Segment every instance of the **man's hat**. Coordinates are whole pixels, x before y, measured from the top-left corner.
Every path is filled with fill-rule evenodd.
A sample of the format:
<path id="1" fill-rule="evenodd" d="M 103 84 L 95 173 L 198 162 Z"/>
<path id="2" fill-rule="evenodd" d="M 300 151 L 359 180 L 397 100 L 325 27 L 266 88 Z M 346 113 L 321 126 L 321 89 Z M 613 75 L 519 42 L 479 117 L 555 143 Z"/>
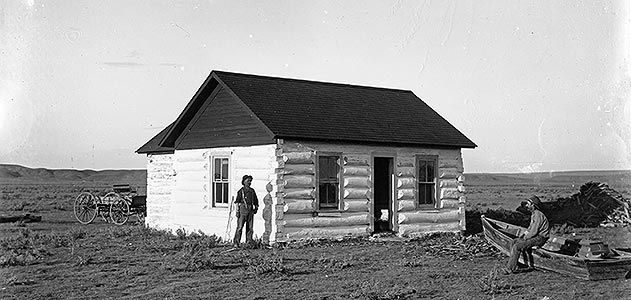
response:
<path id="1" fill-rule="evenodd" d="M 532 203 L 535 207 L 540 208 L 542 203 L 540 199 L 535 195 L 533 195 L 527 199 L 530 203 Z"/>
<path id="2" fill-rule="evenodd" d="M 245 184 L 246 179 L 252 179 L 254 178 L 250 175 L 244 175 L 242 178 L 242 185 Z"/>

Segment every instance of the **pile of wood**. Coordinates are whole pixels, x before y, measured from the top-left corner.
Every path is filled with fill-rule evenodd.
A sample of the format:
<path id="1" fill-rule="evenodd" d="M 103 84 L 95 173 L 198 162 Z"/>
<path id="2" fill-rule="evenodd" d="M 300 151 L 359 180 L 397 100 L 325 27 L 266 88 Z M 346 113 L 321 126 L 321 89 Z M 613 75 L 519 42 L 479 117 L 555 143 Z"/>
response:
<path id="1" fill-rule="evenodd" d="M 560 198 L 555 201 L 543 203 L 542 209 L 552 224 L 568 224 L 577 227 L 620 226 L 631 225 L 631 216 L 630 211 L 631 201 L 625 198 L 619 193 L 604 183 L 590 181 L 580 187 L 580 192 L 573 195 L 567 198 Z"/>
<path id="2" fill-rule="evenodd" d="M 36 216 L 28 214 L 20 214 L 22 215 L 4 216 L 0 216 L 0 223 L 10 223 L 14 222 L 25 223 L 37 222 L 41 222 L 42 217 L 40 216 Z"/>

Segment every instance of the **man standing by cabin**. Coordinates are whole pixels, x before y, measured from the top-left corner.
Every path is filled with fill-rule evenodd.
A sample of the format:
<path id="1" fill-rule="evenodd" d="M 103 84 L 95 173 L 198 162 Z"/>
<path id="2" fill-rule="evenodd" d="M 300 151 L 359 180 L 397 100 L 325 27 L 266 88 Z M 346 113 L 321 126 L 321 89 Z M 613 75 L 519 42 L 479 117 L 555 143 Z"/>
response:
<path id="1" fill-rule="evenodd" d="M 523 235 L 516 239 L 512 244 L 510 251 L 510 256 L 507 267 L 503 270 L 507 274 L 518 272 L 517 263 L 519 256 L 524 252 L 524 258 L 532 257 L 528 252 L 531 251 L 531 247 L 539 246 L 543 246 L 549 238 L 549 223 L 547 217 L 540 211 L 542 202 L 537 196 L 534 195 L 527 199 L 526 207 L 531 211 L 530 224 L 528 228 Z M 531 258 L 524 261 L 528 264 L 532 264 Z M 532 265 L 528 267 L 533 267 Z"/>
<path id="2" fill-rule="evenodd" d="M 249 175 L 245 175 L 242 179 L 242 183 L 243 187 L 237 192 L 237 197 L 235 201 L 237 207 L 236 211 L 237 227 L 233 242 L 237 248 L 240 244 L 243 226 L 246 225 L 246 243 L 250 244 L 253 240 L 253 219 L 258 209 L 258 199 L 255 191 L 250 187 L 253 177 Z"/>

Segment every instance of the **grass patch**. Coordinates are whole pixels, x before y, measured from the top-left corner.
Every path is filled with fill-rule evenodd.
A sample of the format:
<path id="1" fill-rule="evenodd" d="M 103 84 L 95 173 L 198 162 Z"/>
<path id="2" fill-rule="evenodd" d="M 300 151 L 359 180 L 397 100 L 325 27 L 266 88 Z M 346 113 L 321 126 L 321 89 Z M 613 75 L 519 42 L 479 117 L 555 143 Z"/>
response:
<path id="1" fill-rule="evenodd" d="M 250 261 L 249 263 L 252 267 L 257 275 L 271 274 L 282 275 L 290 275 L 293 273 L 293 269 L 286 265 L 285 261 L 283 257 L 267 257 L 262 259 L 258 259 L 254 261 Z"/>
<path id="2" fill-rule="evenodd" d="M 477 283 L 478 286 L 483 293 L 489 295 L 496 295 L 508 293 L 513 293 L 517 291 L 521 286 L 508 283 L 502 274 L 499 266 L 495 265 L 493 269 L 489 273 L 478 280 Z"/>

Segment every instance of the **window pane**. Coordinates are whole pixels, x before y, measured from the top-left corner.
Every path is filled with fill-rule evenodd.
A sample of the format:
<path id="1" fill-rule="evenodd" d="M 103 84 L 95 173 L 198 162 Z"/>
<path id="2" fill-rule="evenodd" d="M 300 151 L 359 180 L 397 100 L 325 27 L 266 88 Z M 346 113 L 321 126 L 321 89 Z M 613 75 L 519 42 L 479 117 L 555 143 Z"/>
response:
<path id="1" fill-rule="evenodd" d="M 419 204 L 433 204 L 434 202 L 434 184 L 419 184 L 419 189 L 418 194 L 419 200 Z"/>
<path id="2" fill-rule="evenodd" d="M 338 163 L 339 156 L 320 156 L 318 159 L 319 197 L 319 206 L 322 207 L 334 208 L 338 206 L 339 202 L 339 179 L 340 167 Z"/>
<path id="3" fill-rule="evenodd" d="M 326 180 L 336 180 L 338 176 L 339 171 L 339 167 L 337 163 L 338 157 L 336 156 L 320 156 L 319 159 L 319 178 Z"/>
<path id="4" fill-rule="evenodd" d="M 332 180 L 337 180 L 339 171 L 339 166 L 337 162 L 338 161 L 338 157 L 331 157 L 330 160 L 331 170 L 330 177 L 328 177 Z"/>
<path id="5" fill-rule="evenodd" d="M 426 196 L 425 189 L 425 185 L 419 185 L 419 204 L 425 204 L 426 202 Z"/>
<path id="6" fill-rule="evenodd" d="M 328 203 L 334 205 L 338 204 L 337 203 L 337 186 L 333 184 L 329 184 L 329 186 L 327 190 L 328 194 Z"/>
<path id="7" fill-rule="evenodd" d="M 318 163 L 319 171 L 318 175 L 320 179 L 327 178 L 327 165 L 328 167 L 327 161 L 328 161 L 326 157 L 319 157 Z"/>
<path id="8" fill-rule="evenodd" d="M 433 161 L 427 161 L 427 182 L 434 182 L 435 172 L 435 162 Z"/>
<path id="9" fill-rule="evenodd" d="M 319 195 L 320 205 L 326 204 L 327 200 L 326 195 L 327 195 L 326 188 L 326 184 L 320 184 L 319 187 Z"/>
<path id="10" fill-rule="evenodd" d="M 426 161 L 422 160 L 419 160 L 419 172 L 418 170 L 419 176 L 419 182 L 426 182 L 427 180 L 427 168 Z"/>
<path id="11" fill-rule="evenodd" d="M 433 202 L 433 185 L 426 185 L 425 190 L 426 194 L 425 198 L 426 204 L 432 204 Z"/>
<path id="12" fill-rule="evenodd" d="M 228 178 L 228 159 L 224 159 L 226 158 L 222 159 L 222 177 L 220 177 L 224 180 L 227 180 Z"/>
<path id="13" fill-rule="evenodd" d="M 337 191 L 337 184 L 328 183 L 324 183 L 319 185 L 319 198 L 321 207 L 337 207 L 338 202 L 337 199 L 338 194 Z"/>
<path id="14" fill-rule="evenodd" d="M 214 195 L 215 195 L 214 199 L 213 199 L 215 203 L 221 203 L 221 201 L 223 193 L 222 184 L 220 183 L 215 183 L 214 186 Z"/>
<path id="15" fill-rule="evenodd" d="M 217 180 L 221 178 L 221 159 L 216 158 L 215 160 L 214 158 L 214 179 Z"/>
<path id="16" fill-rule="evenodd" d="M 228 183 L 223 183 L 222 186 L 223 194 L 222 203 L 228 203 Z"/>

